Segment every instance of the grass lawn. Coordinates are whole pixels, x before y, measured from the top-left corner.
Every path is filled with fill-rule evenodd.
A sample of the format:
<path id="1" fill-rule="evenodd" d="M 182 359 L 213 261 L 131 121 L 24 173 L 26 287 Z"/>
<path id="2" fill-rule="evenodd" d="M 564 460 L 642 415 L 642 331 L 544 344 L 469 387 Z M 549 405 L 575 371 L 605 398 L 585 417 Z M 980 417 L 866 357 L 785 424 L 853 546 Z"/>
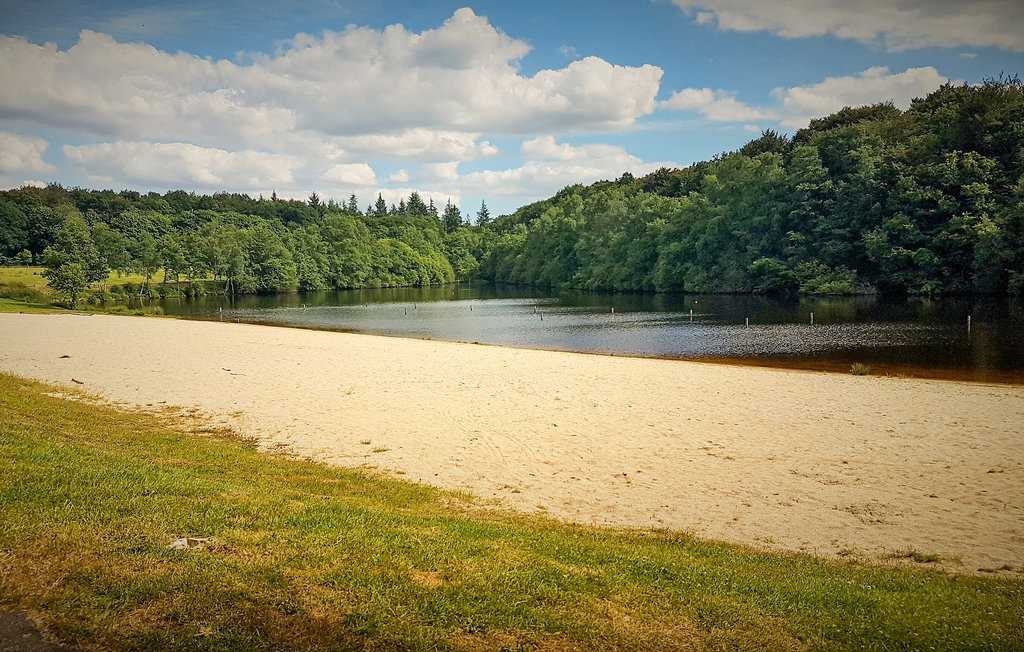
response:
<path id="1" fill-rule="evenodd" d="M 0 312 L 19 312 L 32 313 L 55 312 L 67 312 L 67 309 L 53 304 L 43 303 L 27 302 L 4 297 L 0 297 Z"/>
<path id="2" fill-rule="evenodd" d="M 951 576 L 918 568 L 857 566 L 798 555 L 771 554 L 667 532 L 603 530 L 490 511 L 463 496 L 418 485 L 263 453 L 228 433 L 212 432 L 185 415 L 158 417 L 125 413 L 55 397 L 41 384 L 0 374 L 0 609 L 30 611 L 55 637 L 73 646 L 155 650 L 368 649 L 567 650 L 571 649 L 690 650 L 914 649 L 1021 649 L 1024 645 L 1024 582 L 1000 577 Z M 167 549 L 170 541 L 189 536 L 208 538 L 205 543 L 189 550 Z"/>
<path id="3" fill-rule="evenodd" d="M 48 288 L 46 280 L 42 275 L 44 267 L 0 267 L 0 285 L 10 283 L 21 283 L 31 288 Z M 115 272 L 111 272 L 107 282 L 108 286 L 121 285 L 128 283 L 139 284 L 145 281 L 144 275 L 134 274 L 120 276 Z M 163 269 L 155 274 L 151 281 L 154 285 L 163 282 Z"/>

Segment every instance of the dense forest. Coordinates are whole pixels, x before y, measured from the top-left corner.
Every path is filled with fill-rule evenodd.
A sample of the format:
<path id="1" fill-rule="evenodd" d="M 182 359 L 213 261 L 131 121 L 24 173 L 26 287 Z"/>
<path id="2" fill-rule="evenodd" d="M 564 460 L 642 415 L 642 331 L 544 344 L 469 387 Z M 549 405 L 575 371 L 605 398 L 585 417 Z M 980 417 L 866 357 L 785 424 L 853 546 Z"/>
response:
<path id="1" fill-rule="evenodd" d="M 1024 183 L 1021 178 L 1024 143 L 1024 87 L 1017 78 L 967 86 L 946 85 L 901 112 L 890 103 L 841 110 L 788 137 L 769 131 L 736 151 L 680 170 L 663 169 L 637 180 L 627 174 L 615 181 L 566 188 L 550 199 L 528 205 L 490 226 L 495 235 L 481 266 L 481 276 L 499 281 L 597 289 L 708 292 L 761 292 L 794 291 L 829 294 L 876 291 L 922 293 L 1024 293 Z"/>
<path id="2" fill-rule="evenodd" d="M 28 187 L 0 192 L 0 255 L 7 264 L 45 263 L 50 284 L 63 291 L 102 281 L 110 270 L 140 273 L 148 280 L 164 268 L 175 292 L 218 291 L 237 293 L 434 284 L 476 276 L 495 281 L 604 290 L 718 292 L 797 292 L 829 294 L 871 292 L 1023 294 L 1024 278 L 1024 84 L 1014 77 L 973 86 L 946 85 L 902 111 L 888 103 L 842 110 L 788 136 L 769 131 L 735 151 L 683 169 L 661 169 L 649 175 L 567 187 L 553 197 L 492 220 L 484 204 L 472 224 L 450 203 L 440 211 L 415 193 L 397 206 L 378 201 L 362 211 L 354 195 L 342 204 L 312 194 L 305 202 L 222 193 L 207 197 L 176 190 L 167 194 Z M 195 279 L 213 279 L 215 284 L 192 284 Z M 139 291 L 155 291 L 148 282 Z"/>
<path id="3" fill-rule="evenodd" d="M 139 288 L 139 294 L 243 293 L 440 284 L 472 276 L 482 255 L 479 233 L 466 228 L 460 209 L 449 203 L 440 215 L 432 202 L 425 204 L 417 193 L 389 208 L 381 197 L 363 213 L 352 195 L 344 205 L 329 201 L 325 203 L 314 192 L 306 202 L 223 193 L 205 197 L 176 190 L 165 194 L 71 189 L 52 184 L 44 188 L 27 187 L 0 193 L 0 253 L 8 264 L 45 264 L 50 285 L 68 294 L 73 303 L 85 285 L 100 283 L 112 272 L 141 274 L 146 280 Z M 155 287 L 150 281 L 162 269 L 165 282 Z M 195 284 L 196 279 L 214 280 Z"/>

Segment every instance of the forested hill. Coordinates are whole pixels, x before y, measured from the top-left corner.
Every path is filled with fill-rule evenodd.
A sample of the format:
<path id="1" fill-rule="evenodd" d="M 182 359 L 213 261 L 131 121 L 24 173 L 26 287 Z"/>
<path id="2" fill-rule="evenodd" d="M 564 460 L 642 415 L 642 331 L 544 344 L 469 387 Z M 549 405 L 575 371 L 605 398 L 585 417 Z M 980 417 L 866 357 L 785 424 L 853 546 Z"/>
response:
<path id="1" fill-rule="evenodd" d="M 1024 88 L 1017 78 L 970 86 L 946 85 L 902 112 L 890 104 L 848 108 L 814 122 L 790 138 L 769 131 L 733 153 L 680 170 L 663 169 L 637 180 L 627 174 L 616 181 L 566 188 L 551 199 L 526 206 L 492 224 L 496 235 L 480 270 L 483 277 L 503 281 L 597 289 L 762 292 L 789 290 L 820 293 L 845 293 L 872 290 L 919 293 L 1024 293 L 1024 184 L 1021 177 L 1024 142 Z"/>
<path id="2" fill-rule="evenodd" d="M 679 170 L 663 169 L 637 180 L 627 173 L 617 180 L 567 187 L 553 197 L 491 221 L 484 205 L 472 227 L 453 204 L 439 210 L 416 194 L 390 207 L 381 199 L 362 212 L 354 195 L 342 204 L 312 194 L 306 202 L 223 193 L 205 197 L 181 191 L 163 193 L 30 187 L 0 192 L 0 261 L 9 264 L 47 263 L 53 287 L 80 289 L 115 270 L 152 276 L 162 268 L 170 279 L 215 279 L 226 292 L 259 292 L 431 284 L 477 276 L 496 281 L 609 290 L 848 293 L 873 292 L 1024 294 L 1024 85 L 1015 78 L 970 86 L 945 86 L 902 111 L 889 104 L 847 109 L 815 121 L 791 137 L 768 132 L 734 152 Z M 189 283 L 186 291 L 211 289 Z M 160 291 L 182 291 L 173 284 Z"/>

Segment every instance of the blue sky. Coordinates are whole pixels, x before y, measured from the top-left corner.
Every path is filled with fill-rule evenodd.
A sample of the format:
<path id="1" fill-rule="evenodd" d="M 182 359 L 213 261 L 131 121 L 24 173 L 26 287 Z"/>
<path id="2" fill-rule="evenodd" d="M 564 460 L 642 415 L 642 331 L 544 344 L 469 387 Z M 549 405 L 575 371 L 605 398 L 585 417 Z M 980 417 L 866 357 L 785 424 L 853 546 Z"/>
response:
<path id="1" fill-rule="evenodd" d="M 309 2 L 3 2 L 0 6 L 0 187 L 50 182 L 94 188 L 247 192 L 304 198 L 312 191 L 341 201 L 354 192 L 364 207 L 380 192 L 391 202 L 416 190 L 442 204 L 449 198 L 474 213 L 484 198 L 495 215 L 550 195 L 565 185 L 689 164 L 738 147 L 768 128 L 791 134 L 811 118 L 848 106 L 891 100 L 902 108 L 947 80 L 971 83 L 1002 73 L 1024 72 L 1024 9 L 1019 2 L 930 0 L 743 0 L 396 2 L 324 0 Z"/>

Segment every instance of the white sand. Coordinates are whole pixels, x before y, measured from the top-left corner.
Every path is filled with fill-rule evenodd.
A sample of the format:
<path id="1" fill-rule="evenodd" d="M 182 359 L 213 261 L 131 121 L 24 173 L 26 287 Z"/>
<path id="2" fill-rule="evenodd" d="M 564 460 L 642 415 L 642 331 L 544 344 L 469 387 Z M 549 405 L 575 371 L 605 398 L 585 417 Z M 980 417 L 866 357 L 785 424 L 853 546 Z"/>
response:
<path id="1" fill-rule="evenodd" d="M 831 556 L 849 551 L 864 559 L 878 559 L 893 551 L 909 549 L 959 558 L 952 569 L 970 572 L 983 567 L 1024 567 L 1024 387 L 827 374 L 674 361 L 586 355 L 246 325 L 108 316 L 0 314 L 0 370 L 73 386 L 117 404 L 193 407 L 265 443 L 346 466 L 373 465 L 414 481 L 464 490 L 514 508 L 592 524 L 680 529 L 711 538 Z"/>

